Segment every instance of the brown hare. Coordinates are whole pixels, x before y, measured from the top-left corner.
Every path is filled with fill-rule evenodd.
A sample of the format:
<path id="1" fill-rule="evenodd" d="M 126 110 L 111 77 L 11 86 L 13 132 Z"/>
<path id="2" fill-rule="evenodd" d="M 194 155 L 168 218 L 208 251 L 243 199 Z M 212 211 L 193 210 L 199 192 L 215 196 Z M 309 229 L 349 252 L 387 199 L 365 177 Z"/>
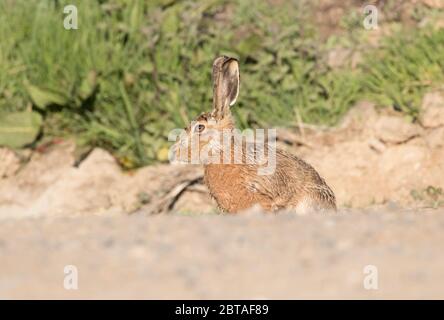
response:
<path id="1" fill-rule="evenodd" d="M 233 213 L 259 204 L 265 211 L 273 211 L 281 209 L 293 209 L 300 213 L 304 213 L 313 211 L 336 210 L 335 197 L 333 192 L 312 166 L 295 156 L 282 150 L 275 148 L 266 139 L 264 147 L 242 141 L 240 147 L 236 149 L 234 132 L 239 132 L 235 127 L 230 108 L 235 102 L 239 94 L 240 78 L 238 61 L 233 58 L 222 56 L 215 59 L 213 66 L 213 109 L 211 113 L 203 113 L 188 126 L 172 149 L 171 157 L 173 161 L 181 160 L 189 163 L 197 154 L 193 155 L 193 146 L 198 149 L 196 163 L 204 164 L 204 180 L 211 195 L 216 201 L 222 211 Z M 260 169 L 270 165 L 273 159 L 276 163 L 272 171 L 261 174 Z M 259 151 L 263 151 L 265 161 L 254 160 Z M 222 137 L 226 143 L 221 147 Z M 241 156 L 235 156 L 240 152 Z"/>

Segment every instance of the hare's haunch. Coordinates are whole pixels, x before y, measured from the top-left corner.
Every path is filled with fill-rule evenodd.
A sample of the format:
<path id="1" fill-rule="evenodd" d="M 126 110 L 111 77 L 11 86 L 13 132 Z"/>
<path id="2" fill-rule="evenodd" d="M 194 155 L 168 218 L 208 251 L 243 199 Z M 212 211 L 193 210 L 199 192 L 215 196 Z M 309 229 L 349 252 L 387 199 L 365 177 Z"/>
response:
<path id="1" fill-rule="evenodd" d="M 268 211 L 290 208 L 300 213 L 323 210 L 336 210 L 335 197 L 332 191 L 312 166 L 295 156 L 282 150 L 276 148 L 266 139 L 262 139 L 260 144 L 237 139 L 235 126 L 231 113 L 231 107 L 236 101 L 239 94 L 240 78 L 238 60 L 223 56 L 215 59 L 213 66 L 213 111 L 209 113 L 203 113 L 187 127 L 185 133 L 176 144 L 174 155 L 176 159 L 184 159 L 188 162 L 193 162 L 196 158 L 198 163 L 204 164 L 205 172 L 204 180 L 212 196 L 216 201 L 221 210 L 234 213 L 253 206 L 257 204 Z M 199 151 L 193 153 L 195 149 Z"/>

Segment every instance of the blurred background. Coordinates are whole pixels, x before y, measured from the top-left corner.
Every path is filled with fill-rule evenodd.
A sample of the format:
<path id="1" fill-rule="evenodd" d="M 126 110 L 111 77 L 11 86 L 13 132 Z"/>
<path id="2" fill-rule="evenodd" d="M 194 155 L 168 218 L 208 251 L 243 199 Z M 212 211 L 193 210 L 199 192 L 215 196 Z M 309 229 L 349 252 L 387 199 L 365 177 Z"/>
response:
<path id="1" fill-rule="evenodd" d="M 444 0 L 369 1 L 340 0 L 201 0 L 0 0 L 0 298 L 232 298 L 253 299 L 276 298 L 443 298 L 444 258 L 442 247 L 444 240 Z M 184 127 L 198 114 L 211 109 L 211 68 L 214 57 L 224 54 L 240 59 L 241 79 L 240 95 L 233 109 L 239 128 L 277 128 L 278 145 L 312 164 L 335 192 L 339 210 L 333 215 L 265 214 L 256 208 L 239 215 L 221 215 L 202 181 L 203 171 L 198 165 L 173 166 L 168 163 L 169 131 Z M 362 284 L 368 265 L 380 273 L 379 290 L 369 290 Z M 64 284 L 66 266 L 78 272 L 78 288 L 70 291 Z M 69 4 L 77 9 L 77 29 L 65 29 L 65 21 L 74 11 L 63 12 Z M 377 10 L 376 28 L 365 28 L 369 15 L 363 12 L 368 4 Z"/>
<path id="2" fill-rule="evenodd" d="M 393 108 L 412 121 L 417 119 L 424 92 L 442 87 L 444 75 L 444 3 L 438 0 L 384 1 L 354 1 L 212 0 L 198 1 L 176 0 L 105 0 L 95 1 L 77 0 L 67 1 L 45 0 L 0 0 L 0 145 L 17 148 L 44 144 L 56 137 L 69 137 L 86 150 L 98 146 L 110 151 L 124 168 L 129 169 L 167 160 L 167 133 L 174 128 L 182 128 L 194 117 L 211 106 L 211 62 L 217 55 L 226 54 L 241 59 L 242 86 L 239 102 L 233 110 L 240 127 L 296 127 L 300 122 L 324 126 L 335 125 L 356 102 L 365 99 L 385 108 Z M 373 4 L 378 8 L 378 29 L 368 31 L 363 27 L 364 5 Z M 78 30 L 65 30 L 63 7 L 70 3 L 78 8 Z"/>

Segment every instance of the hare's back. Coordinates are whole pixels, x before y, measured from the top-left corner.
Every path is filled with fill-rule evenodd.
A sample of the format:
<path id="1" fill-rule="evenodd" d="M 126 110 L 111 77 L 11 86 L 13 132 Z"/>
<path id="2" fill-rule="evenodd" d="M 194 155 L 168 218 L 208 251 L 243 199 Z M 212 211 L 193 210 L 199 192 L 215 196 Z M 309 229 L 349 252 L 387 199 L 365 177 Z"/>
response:
<path id="1" fill-rule="evenodd" d="M 292 204 L 314 209 L 336 209 L 336 204 L 335 195 L 325 181 L 311 165 L 294 155 L 282 150 L 277 150 L 276 155 L 277 162 L 275 178 L 275 183 L 281 184 L 280 192 L 287 193 L 288 199 Z"/>

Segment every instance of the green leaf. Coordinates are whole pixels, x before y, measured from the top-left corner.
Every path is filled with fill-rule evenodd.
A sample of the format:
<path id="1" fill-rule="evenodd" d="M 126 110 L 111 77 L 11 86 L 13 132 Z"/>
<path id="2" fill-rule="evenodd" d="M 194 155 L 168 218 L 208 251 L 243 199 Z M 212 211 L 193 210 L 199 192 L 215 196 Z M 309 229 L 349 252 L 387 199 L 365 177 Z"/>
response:
<path id="1" fill-rule="evenodd" d="M 68 104 L 68 98 L 62 94 L 48 89 L 43 89 L 25 82 L 25 87 L 33 102 L 36 106 L 42 109 L 46 108 L 48 106 L 53 104 L 62 106 Z"/>
<path id="2" fill-rule="evenodd" d="M 142 18 L 142 11 L 141 4 L 139 0 L 135 0 L 133 3 L 130 14 L 129 23 L 130 21 L 130 28 L 131 32 L 136 32 L 138 29 L 140 25 Z"/>
<path id="3" fill-rule="evenodd" d="M 40 130 L 42 123 L 42 116 L 36 112 L 25 111 L 25 112 L 10 113 L 0 118 L 0 145 L 15 148 L 19 148 L 31 143 L 35 140 Z"/>
<path id="4" fill-rule="evenodd" d="M 245 57 L 253 55 L 258 51 L 260 50 L 263 40 L 260 36 L 255 34 L 254 34 L 249 35 L 249 36 L 239 40 L 236 46 L 236 50 L 239 52 L 242 57 Z"/>
<path id="5" fill-rule="evenodd" d="M 163 19 L 161 27 L 162 32 L 166 34 L 173 34 L 177 33 L 180 25 L 180 19 L 178 15 L 178 6 L 174 6 L 164 11 L 163 15 Z"/>
<path id="6" fill-rule="evenodd" d="M 87 99 L 93 95 L 97 89 L 98 85 L 97 84 L 97 73 L 94 71 L 90 71 L 92 72 L 89 72 L 86 78 L 82 81 L 80 86 L 79 89 L 78 94 L 82 100 L 86 100 Z"/>

